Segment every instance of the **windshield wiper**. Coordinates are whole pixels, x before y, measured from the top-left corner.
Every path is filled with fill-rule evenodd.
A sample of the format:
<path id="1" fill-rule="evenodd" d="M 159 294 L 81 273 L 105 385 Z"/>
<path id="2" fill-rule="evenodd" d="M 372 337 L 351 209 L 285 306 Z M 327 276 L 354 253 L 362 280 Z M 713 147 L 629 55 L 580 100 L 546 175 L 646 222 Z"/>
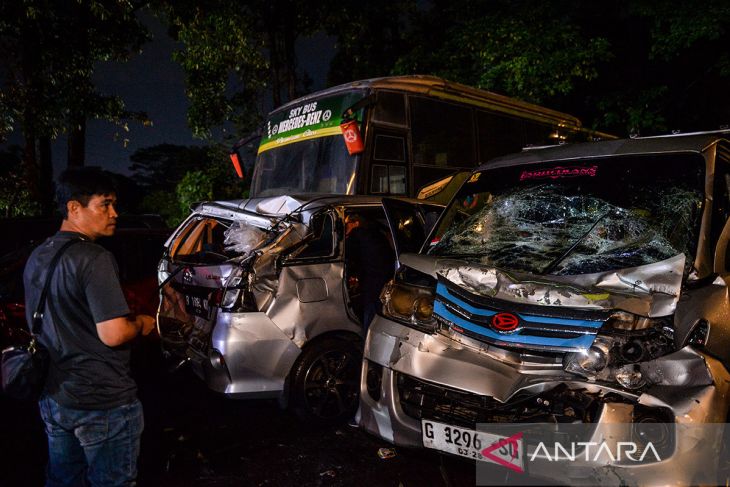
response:
<path id="1" fill-rule="evenodd" d="M 608 211 L 600 216 L 585 233 L 584 233 L 565 251 L 558 257 L 549 263 L 544 269 L 540 271 L 540 274 L 548 274 L 555 270 L 556 267 L 567 257 L 571 254 L 574 250 L 595 228 L 605 217 L 612 213 L 612 211 Z"/>
<path id="2" fill-rule="evenodd" d="M 483 255 L 484 254 L 474 253 L 459 253 L 455 254 L 446 254 L 442 255 L 434 254 L 438 257 L 444 259 L 460 259 L 470 257 L 482 257 Z"/>

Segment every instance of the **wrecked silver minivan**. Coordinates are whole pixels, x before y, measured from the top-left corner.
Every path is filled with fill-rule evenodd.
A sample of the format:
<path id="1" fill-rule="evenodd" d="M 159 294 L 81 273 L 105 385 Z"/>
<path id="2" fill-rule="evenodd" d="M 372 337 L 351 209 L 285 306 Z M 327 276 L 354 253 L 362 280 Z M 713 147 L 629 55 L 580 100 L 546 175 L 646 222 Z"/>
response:
<path id="1" fill-rule="evenodd" d="M 371 325 L 365 348 L 361 390 L 360 423 L 366 430 L 397 445 L 427 447 L 482 461 L 488 453 L 474 445 L 479 424 L 516 423 L 585 424 L 590 432 L 603 425 L 656 423 L 664 428 L 658 436 L 662 458 L 637 465 L 588 459 L 581 469 L 563 469 L 559 481 L 571 483 L 577 476 L 596 475 L 596 468 L 608 466 L 616 478 L 636 480 L 638 471 L 652 484 L 686 485 L 717 466 L 719 439 L 712 427 L 706 437 L 679 433 L 670 426 L 726 423 L 730 401 L 730 305 L 727 288 L 730 199 L 730 145 L 726 132 L 576 144 L 537 150 L 497 159 L 473 172 L 448 206 L 419 253 L 399 253 L 400 268 L 382 293 L 382 310 Z M 386 212 L 403 215 L 410 210 L 393 200 L 386 203 Z M 534 453 L 534 445 L 526 444 L 523 456 Z"/>
<path id="2" fill-rule="evenodd" d="M 379 197 L 309 195 L 211 202 L 199 204 L 165 244 L 165 252 L 160 263 L 161 301 L 158 314 L 158 325 L 164 352 L 181 363 L 188 363 L 212 390 L 237 398 L 278 398 L 283 405 L 289 405 L 302 416 L 314 421 L 334 421 L 352 416 L 357 406 L 358 384 L 361 363 L 363 310 L 367 305 L 362 284 L 378 272 L 392 276 L 395 260 L 390 233 Z M 372 255 L 365 269 L 361 261 L 356 267 L 350 244 L 354 234 L 345 228 L 354 217 L 370 225 L 371 233 L 384 242 L 379 255 Z M 444 207 L 411 200 L 406 203 L 418 211 L 439 213 Z M 406 232 L 411 223 L 401 221 L 401 226 Z"/>

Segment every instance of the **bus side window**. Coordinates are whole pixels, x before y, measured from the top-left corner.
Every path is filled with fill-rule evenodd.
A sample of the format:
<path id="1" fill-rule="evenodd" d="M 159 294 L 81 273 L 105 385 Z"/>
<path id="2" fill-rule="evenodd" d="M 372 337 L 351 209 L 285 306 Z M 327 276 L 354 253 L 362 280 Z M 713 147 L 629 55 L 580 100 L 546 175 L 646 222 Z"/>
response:
<path id="1" fill-rule="evenodd" d="M 375 139 L 373 159 L 379 161 L 386 161 L 405 162 L 406 158 L 405 153 L 405 141 L 404 137 L 379 134 L 376 134 Z"/>
<path id="2" fill-rule="evenodd" d="M 534 145 L 547 145 L 557 143 L 549 138 L 553 131 L 551 127 L 537 122 L 529 121 L 482 111 L 477 111 L 477 126 L 480 163 L 484 163 L 493 158 L 522 150 L 528 142 Z"/>
<path id="3" fill-rule="evenodd" d="M 377 121 L 406 126 L 406 116 L 404 95 L 400 93 L 383 91 L 377 92 L 377 99 L 373 115 L 373 119 Z"/>
<path id="4" fill-rule="evenodd" d="M 472 109 L 467 107 L 428 98 L 413 96 L 410 100 L 413 156 L 413 163 L 450 167 L 473 167 L 476 163 Z"/>
<path id="5" fill-rule="evenodd" d="M 371 184 L 370 192 L 374 194 L 385 194 L 402 195 L 407 193 L 406 174 L 406 167 L 401 165 L 385 165 L 373 164 L 371 167 Z"/>

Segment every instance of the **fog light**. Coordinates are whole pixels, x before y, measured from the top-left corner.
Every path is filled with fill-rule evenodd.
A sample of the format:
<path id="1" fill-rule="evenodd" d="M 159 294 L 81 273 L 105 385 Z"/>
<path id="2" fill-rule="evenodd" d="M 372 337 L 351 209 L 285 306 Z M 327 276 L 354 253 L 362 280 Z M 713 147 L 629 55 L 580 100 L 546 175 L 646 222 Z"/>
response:
<path id="1" fill-rule="evenodd" d="M 566 372 L 574 373 L 585 376 L 592 376 L 604 369 L 608 362 L 608 357 L 612 342 L 602 337 L 598 337 L 588 350 L 570 353 L 565 356 L 563 365 Z"/>
<path id="2" fill-rule="evenodd" d="M 622 386 L 628 389 L 636 389 L 644 385 L 644 381 L 642 375 L 638 366 L 634 364 L 629 364 L 616 369 L 615 376 L 616 381 Z"/>
<path id="3" fill-rule="evenodd" d="M 382 383 L 383 367 L 376 363 L 368 361 L 367 363 L 366 384 L 368 395 L 375 401 L 379 401 L 381 397 L 381 387 Z"/>

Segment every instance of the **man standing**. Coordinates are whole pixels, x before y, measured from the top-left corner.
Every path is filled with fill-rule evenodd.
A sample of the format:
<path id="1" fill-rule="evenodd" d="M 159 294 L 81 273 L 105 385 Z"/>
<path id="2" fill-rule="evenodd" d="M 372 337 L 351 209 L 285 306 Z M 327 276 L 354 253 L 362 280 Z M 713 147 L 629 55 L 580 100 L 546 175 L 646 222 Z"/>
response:
<path id="1" fill-rule="evenodd" d="M 79 239 L 62 254 L 52 275 L 47 295 L 39 341 L 48 349 L 51 361 L 48 378 L 39 404 L 48 439 L 49 461 L 47 468 L 47 486 L 91 485 L 96 486 L 134 485 L 137 472 L 137 460 L 143 424 L 142 407 L 136 395 L 136 385 L 129 371 L 130 350 L 129 341 L 140 334 L 146 335 L 154 329 L 155 319 L 149 315 L 131 315 L 119 282 L 117 266 L 112 254 L 94 242 L 98 237 L 114 235 L 116 221 L 116 197 L 113 181 L 101 171 L 85 168 L 63 172 L 60 179 L 57 194 L 59 207 L 64 217 L 59 231 L 34 250 L 27 263 L 24 273 L 27 319 L 30 324 L 46 280 L 49 265 L 58 249 L 70 239 Z"/>
<path id="2" fill-rule="evenodd" d="M 362 314 L 361 319 L 365 335 L 370 324 L 378 310 L 380 303 L 379 298 L 382 288 L 393 275 L 395 270 L 395 254 L 386 237 L 375 226 L 374 222 L 368 222 L 359 213 L 349 213 L 345 219 L 345 257 L 348 269 L 348 280 L 356 282 L 361 294 Z"/>

